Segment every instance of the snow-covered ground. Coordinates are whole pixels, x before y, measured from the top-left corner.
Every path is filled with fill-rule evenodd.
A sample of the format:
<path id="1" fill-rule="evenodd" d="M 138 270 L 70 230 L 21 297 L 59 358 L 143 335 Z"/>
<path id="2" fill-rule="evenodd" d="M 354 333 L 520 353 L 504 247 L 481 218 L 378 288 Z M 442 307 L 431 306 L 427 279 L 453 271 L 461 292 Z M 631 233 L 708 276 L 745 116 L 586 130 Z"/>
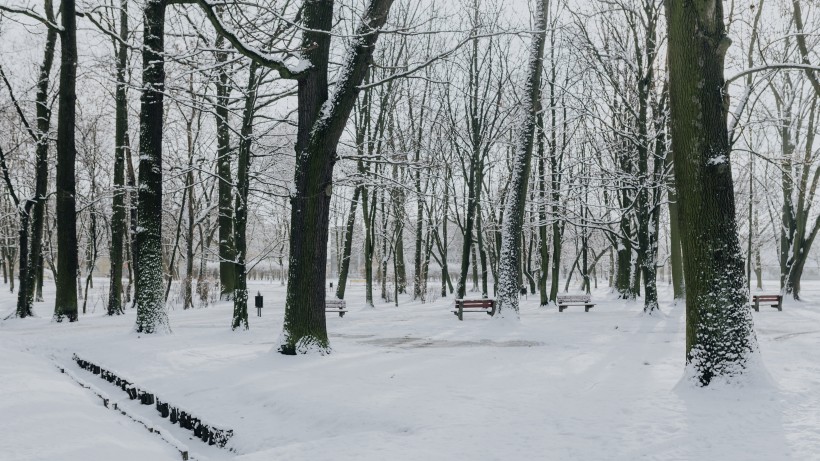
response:
<path id="1" fill-rule="evenodd" d="M 100 279 L 91 300 L 97 300 L 95 310 L 72 324 L 50 322 L 54 290 L 35 308 L 39 318 L 0 322 L 0 460 L 180 460 L 179 447 L 187 447 L 193 460 L 289 460 L 818 460 L 820 451 L 820 283 L 804 282 L 805 302 L 786 301 L 782 312 L 767 307 L 753 314 L 763 362 L 746 385 L 697 389 L 682 381 L 684 354 L 684 307 L 670 305 L 671 293 L 662 290 L 662 313 L 651 317 L 641 315 L 641 304 L 618 301 L 604 288 L 592 294 L 598 305 L 588 313 L 577 306 L 559 314 L 556 308 L 540 309 L 534 296 L 523 302 L 520 325 L 500 325 L 484 314 L 466 315 L 462 323 L 450 312 L 451 298 L 423 304 L 402 297 L 399 308 L 386 303 L 365 310 L 363 286 L 348 288 L 348 315 L 328 317 L 333 355 L 285 357 L 273 352 L 283 319 L 284 289 L 278 282 L 251 284 L 266 297 L 261 319 L 252 308 L 250 332 L 230 331 L 231 304 L 222 302 L 205 309 L 170 311 L 173 335 L 146 337 L 132 333 L 135 312 L 113 318 L 105 317 L 100 302 L 108 287 Z M 71 362 L 73 353 L 107 368 L 215 425 L 235 430 L 227 451 L 206 446 L 146 406 L 133 403 L 119 389 Z M 72 375 L 163 434 L 168 442 L 119 412 L 104 407 L 101 399 L 72 379 Z M 0 319 L 14 308 L 14 295 L 0 293 Z"/>

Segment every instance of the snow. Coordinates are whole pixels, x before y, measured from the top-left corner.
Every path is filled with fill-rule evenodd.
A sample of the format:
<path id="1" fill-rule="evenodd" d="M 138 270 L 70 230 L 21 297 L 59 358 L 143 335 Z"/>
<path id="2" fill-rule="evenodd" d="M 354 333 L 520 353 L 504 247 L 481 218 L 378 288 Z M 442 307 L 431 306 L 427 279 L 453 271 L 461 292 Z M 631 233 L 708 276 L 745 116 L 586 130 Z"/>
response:
<path id="1" fill-rule="evenodd" d="M 727 159 L 725 155 L 718 155 L 718 156 L 710 158 L 707 162 L 708 165 L 718 165 L 722 164 L 727 163 Z"/>
<path id="2" fill-rule="evenodd" d="M 104 316 L 107 282 L 96 278 L 87 314 L 71 324 L 50 321 L 54 286 L 46 286 L 46 303 L 35 303 L 36 318 L 4 320 L 0 328 L 0 459 L 180 460 L 178 450 L 127 417 L 104 407 L 94 393 L 77 385 L 67 374 L 72 374 L 191 450 L 192 459 L 205 460 L 546 460 L 817 460 L 820 438 L 820 302 L 786 300 L 782 312 L 764 307 L 753 316 L 761 352 L 743 380 L 700 388 L 688 382 L 684 365 L 684 305 L 671 306 L 671 288 L 660 285 L 661 313 L 642 316 L 642 301 L 619 301 L 604 288 L 592 293 L 597 306 L 588 313 L 579 308 L 539 308 L 537 295 L 521 300 L 521 323 L 495 322 L 485 315 L 467 314 L 460 323 L 451 312 L 452 297 L 423 304 L 400 297 L 400 306 L 378 302 L 375 309 L 365 308 L 363 285 L 348 284 L 346 317 L 328 316 L 332 355 L 283 356 L 275 352 L 276 337 L 282 330 L 285 289 L 278 283 L 248 283 L 266 297 L 262 317 L 250 316 L 250 331 L 231 331 L 232 304 L 225 302 L 202 309 L 169 311 L 173 335 L 139 335 L 133 332 L 135 310 L 118 317 Z M 212 424 L 235 431 L 226 451 L 206 446 L 147 407 L 131 401 L 116 387 L 75 365 L 71 359 L 73 353 L 113 371 Z M 0 319 L 14 309 L 14 294 L 0 293 Z M 805 282 L 802 296 L 820 301 L 820 282 Z"/>

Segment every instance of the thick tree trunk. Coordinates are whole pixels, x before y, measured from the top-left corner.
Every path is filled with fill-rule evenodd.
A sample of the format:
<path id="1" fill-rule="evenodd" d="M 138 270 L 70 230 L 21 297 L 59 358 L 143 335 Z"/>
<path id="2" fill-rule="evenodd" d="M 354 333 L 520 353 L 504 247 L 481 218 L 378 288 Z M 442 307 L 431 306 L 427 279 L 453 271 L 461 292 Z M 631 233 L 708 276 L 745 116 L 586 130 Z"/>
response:
<path id="1" fill-rule="evenodd" d="M 502 224 L 502 245 L 499 261 L 499 284 L 497 310 L 495 318 L 518 318 L 519 301 L 517 273 L 521 265 L 521 250 L 520 246 L 533 147 L 537 115 L 540 110 L 541 88 L 541 75 L 543 67 L 543 57 L 546 38 L 546 16 L 549 9 L 549 0 L 543 0 L 536 4 L 534 33 L 531 46 L 528 72 L 523 105 L 525 111 L 521 124 L 505 208 L 505 218 Z"/>
<path id="2" fill-rule="evenodd" d="M 333 2 L 329 0 L 319 0 L 305 3 L 302 14 L 304 28 L 303 53 L 312 66 L 298 82 L 298 127 L 294 184 L 295 192 L 291 197 L 291 229 L 299 231 L 291 233 L 289 270 L 284 325 L 279 347 L 280 353 L 291 354 L 315 352 L 330 353 L 325 318 L 326 257 L 333 167 L 336 159 L 336 149 L 357 97 L 358 89 L 366 74 L 380 29 L 386 21 L 393 0 L 372 0 L 366 10 L 346 60 L 326 111 L 321 111 L 328 98 L 327 70 L 330 47 L 330 35 L 325 32 L 331 29 L 333 18 Z"/>
<path id="3" fill-rule="evenodd" d="M 162 218 L 162 148 L 163 126 L 163 96 L 165 87 L 164 48 L 165 0 L 147 0 L 144 12 L 143 91 L 141 95 L 137 221 L 136 236 L 136 269 L 137 281 L 135 297 L 137 307 L 136 332 L 141 333 L 153 333 L 170 331 L 163 300 Z"/>
<path id="4" fill-rule="evenodd" d="M 57 264 L 56 296 L 54 316 L 55 321 L 69 320 L 71 322 L 78 320 L 78 296 L 76 283 L 78 275 L 78 249 L 76 229 L 75 161 L 76 155 L 75 137 L 77 48 L 76 37 L 76 10 L 74 0 L 62 0 L 61 64 L 57 140 L 56 197 L 58 263 Z"/>
<path id="5" fill-rule="evenodd" d="M 730 150 L 727 132 L 728 101 L 724 99 L 723 65 L 726 51 L 730 43 L 724 29 L 722 1 L 717 0 L 666 0 L 670 86 L 671 129 L 672 149 L 675 153 L 675 174 L 680 204 L 680 219 L 689 225 L 681 227 L 686 285 L 686 361 L 695 381 L 705 386 L 718 377 L 729 378 L 744 372 L 750 355 L 757 349 L 747 297 L 742 255 L 737 236 L 733 183 L 729 156 Z"/>
<path id="6" fill-rule="evenodd" d="M 120 38 L 121 42 L 117 52 L 117 65 L 116 71 L 117 79 L 115 99 L 116 103 L 115 114 L 115 151 L 113 187 L 114 191 L 112 207 L 110 262 L 111 266 L 110 277 L 110 286 L 107 310 L 108 315 L 116 315 L 124 313 L 122 302 L 123 251 L 126 234 L 125 177 L 125 162 L 127 145 L 128 117 L 127 109 L 126 78 L 127 55 L 128 51 L 126 43 L 128 32 L 127 0 L 121 0 L 120 11 Z"/>

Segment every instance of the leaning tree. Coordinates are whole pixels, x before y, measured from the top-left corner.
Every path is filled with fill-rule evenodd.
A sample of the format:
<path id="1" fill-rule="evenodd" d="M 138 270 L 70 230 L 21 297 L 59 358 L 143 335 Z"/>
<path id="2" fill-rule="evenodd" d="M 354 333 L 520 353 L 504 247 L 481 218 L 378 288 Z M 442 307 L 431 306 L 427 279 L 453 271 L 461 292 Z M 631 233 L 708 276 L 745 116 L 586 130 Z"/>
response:
<path id="1" fill-rule="evenodd" d="M 513 317 L 517 318 L 519 306 L 518 289 L 518 271 L 521 266 L 521 240 L 534 140 L 536 128 L 537 116 L 541 108 L 541 76 L 543 69 L 543 57 L 547 33 L 546 16 L 549 9 L 549 0 L 542 0 L 536 4 L 535 21 L 535 32 L 531 46 L 525 96 L 523 102 L 524 111 L 519 129 L 518 138 L 502 227 L 502 239 L 499 263 L 498 304 L 498 318 Z"/>

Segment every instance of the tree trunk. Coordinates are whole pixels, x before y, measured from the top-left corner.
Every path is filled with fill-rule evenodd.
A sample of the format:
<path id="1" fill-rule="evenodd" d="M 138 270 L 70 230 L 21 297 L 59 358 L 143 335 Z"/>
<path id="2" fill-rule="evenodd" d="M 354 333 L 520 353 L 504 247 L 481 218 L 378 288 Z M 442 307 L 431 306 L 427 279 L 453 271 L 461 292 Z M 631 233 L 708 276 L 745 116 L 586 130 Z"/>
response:
<path id="1" fill-rule="evenodd" d="M 120 43 L 117 53 L 117 62 L 116 69 L 117 79 L 115 99 L 116 103 L 115 114 L 115 150 L 113 196 L 111 226 L 111 237 L 110 260 L 111 265 L 109 294 L 107 310 L 107 315 L 118 315 L 124 313 L 122 301 L 123 249 L 126 233 L 125 180 L 125 162 L 127 145 L 128 117 L 127 109 L 126 78 L 127 55 L 128 49 L 126 43 L 128 32 L 127 0 L 121 0 L 120 11 Z"/>
<path id="2" fill-rule="evenodd" d="M 352 248 L 353 232 L 354 234 L 356 212 L 358 201 L 364 186 L 359 185 L 355 187 L 354 194 L 350 204 L 346 225 L 344 241 L 343 253 L 340 266 L 339 279 L 337 284 L 336 299 L 344 299 L 350 264 L 350 259 Z"/>
<path id="3" fill-rule="evenodd" d="M 219 67 L 216 85 L 216 103 L 215 107 L 217 138 L 218 207 L 219 211 L 218 225 L 219 245 L 220 300 L 227 301 L 231 300 L 234 293 L 236 277 L 234 271 L 236 267 L 235 263 L 234 244 L 232 187 L 230 134 L 228 105 L 231 90 L 228 73 L 226 69 L 227 53 L 223 51 L 216 51 L 216 62 Z M 216 40 L 216 49 L 221 50 L 224 45 L 224 37 L 220 34 Z"/>
<path id="4" fill-rule="evenodd" d="M 30 229 L 27 223 L 21 223 L 21 231 L 25 230 L 29 246 L 21 246 L 19 270 L 21 279 L 20 284 L 17 315 L 21 318 L 32 315 L 36 289 L 41 286 L 42 260 L 42 246 L 46 207 L 49 169 L 48 158 L 51 111 L 49 105 L 49 83 L 58 32 L 50 27 L 47 32 L 43 61 L 40 68 L 36 97 L 37 135 L 35 173 L 35 187 L 34 196 L 31 200 L 30 214 L 26 212 L 27 220 L 31 225 Z M 44 6 L 46 18 L 54 22 L 52 0 L 46 0 Z M 42 291 L 40 287 L 40 296 L 35 299 L 42 300 Z"/>
<path id="5" fill-rule="evenodd" d="M 186 187 L 191 200 L 188 200 L 188 219 L 186 231 L 186 273 L 183 285 L 183 309 L 194 308 L 192 288 L 194 269 L 194 231 L 195 221 L 193 164 L 189 161 L 188 170 L 186 177 Z"/>
<path id="6" fill-rule="evenodd" d="M 682 236 L 686 290 L 686 361 L 695 381 L 704 387 L 717 377 L 730 378 L 743 372 L 749 357 L 757 348 L 747 296 L 742 255 L 737 236 L 733 183 L 729 159 L 730 150 L 727 132 L 728 101 L 724 99 L 723 67 L 725 54 L 730 42 L 726 35 L 723 20 L 723 2 L 716 0 L 666 0 L 672 149 L 675 153 L 675 175 L 680 203 L 680 218 L 688 226 L 682 226 Z"/>
<path id="7" fill-rule="evenodd" d="M 480 265 L 480 278 L 482 299 L 488 297 L 488 276 L 487 255 L 484 242 L 484 233 L 481 202 L 479 202 L 476 207 L 476 246 L 478 254 L 478 258 Z"/>
<path id="8" fill-rule="evenodd" d="M 464 299 L 466 292 L 466 284 L 470 266 L 470 255 L 473 245 L 473 231 L 475 216 L 475 212 L 478 199 L 476 195 L 476 179 L 478 164 L 478 160 L 474 151 L 468 179 L 467 188 L 468 192 L 467 203 L 467 209 L 465 217 L 464 233 L 462 249 L 461 268 L 457 288 L 456 299 Z"/>
<path id="9" fill-rule="evenodd" d="M 413 300 L 421 299 L 424 294 L 422 291 L 422 257 L 424 210 L 424 198 L 421 188 L 421 169 L 417 167 L 414 177 L 414 183 L 416 195 L 416 217 L 415 240 L 414 263 L 414 277 Z M 416 149 L 414 161 L 418 164 L 420 159 L 420 145 Z"/>
<path id="10" fill-rule="evenodd" d="M 41 251 L 37 259 L 37 264 L 36 285 L 35 302 L 44 302 L 43 293 L 44 264 L 44 258 Z M 42 235 L 40 238 L 42 239 Z"/>
<path id="11" fill-rule="evenodd" d="M 535 25 L 531 48 L 525 94 L 522 103 L 525 112 L 521 124 L 505 208 L 505 218 L 502 224 L 502 245 L 499 261 L 499 285 L 496 318 L 518 318 L 519 304 L 517 273 L 521 265 L 521 250 L 520 246 L 533 147 L 537 115 L 540 110 L 541 88 L 541 75 L 543 67 L 543 56 L 546 38 L 546 16 L 549 9 L 549 0 L 543 0 L 536 4 Z"/>
<path id="12" fill-rule="evenodd" d="M 365 299 L 367 307 L 373 307 L 373 270 L 374 238 L 375 216 L 376 209 L 374 196 L 373 204 L 370 204 L 368 186 L 362 186 L 362 202 L 363 218 L 365 225 L 365 249 L 364 253 L 365 277 Z"/>
<path id="13" fill-rule="evenodd" d="M 537 119 L 538 129 L 538 190 L 539 194 L 538 213 L 539 254 L 540 266 L 538 283 L 539 299 L 539 306 L 546 306 L 549 302 L 549 294 L 547 290 L 547 281 L 549 266 L 549 249 L 547 235 L 548 224 L 547 223 L 547 209 L 546 174 L 545 141 L 543 119 L 543 112 L 539 112 Z"/>
<path id="14" fill-rule="evenodd" d="M 673 299 L 677 300 L 685 298 L 685 292 L 683 268 L 683 261 L 681 245 L 678 198 L 674 181 L 670 181 L 667 191 L 668 195 L 668 208 L 670 223 L 670 250 L 671 272 L 673 291 Z M 672 165 L 674 161 L 674 152 L 670 151 L 667 155 L 667 162 Z"/>
<path id="15" fill-rule="evenodd" d="M 165 0 L 147 0 L 144 12 L 143 91 L 141 95 L 137 221 L 136 236 L 136 285 L 135 300 L 137 307 L 136 332 L 141 333 L 153 333 L 170 331 L 163 300 L 162 217 L 162 147 L 163 125 L 163 97 L 165 86 L 164 55 Z"/>
<path id="16" fill-rule="evenodd" d="M 61 36 L 61 61 L 57 140 L 56 197 L 58 262 L 57 267 L 56 296 L 54 318 L 58 322 L 66 319 L 72 322 L 78 320 L 78 296 L 76 283 L 78 275 L 78 249 L 76 229 L 76 200 L 75 165 L 76 151 L 75 140 L 77 51 L 76 32 L 76 9 L 74 0 L 63 0 L 61 18 L 62 29 Z"/>
<path id="17" fill-rule="evenodd" d="M 234 219 L 234 239 L 236 255 L 234 305 L 232 329 L 242 328 L 249 329 L 247 302 L 249 297 L 247 286 L 247 242 L 246 235 L 248 212 L 248 202 L 250 179 L 250 170 L 254 116 L 256 109 L 256 101 L 258 85 L 258 65 L 254 60 L 250 66 L 240 137 L 237 173 L 237 194 L 235 202 Z"/>
<path id="18" fill-rule="evenodd" d="M 336 149 L 356 99 L 359 86 L 364 78 L 381 28 L 386 20 L 393 0 L 372 0 L 367 8 L 357 31 L 358 37 L 351 46 L 332 97 L 324 112 L 322 108 L 328 100 L 327 68 L 330 48 L 330 35 L 325 32 L 331 29 L 333 18 L 333 2 L 329 0 L 318 0 L 314 2 L 306 2 L 302 11 L 304 56 L 312 66 L 298 81 L 298 126 L 294 183 L 295 192 L 291 195 L 291 222 L 290 257 L 284 325 L 279 347 L 281 353 L 290 354 L 316 352 L 329 353 L 330 349 L 325 320 L 325 293 L 326 257 L 333 167 L 336 159 Z"/>

